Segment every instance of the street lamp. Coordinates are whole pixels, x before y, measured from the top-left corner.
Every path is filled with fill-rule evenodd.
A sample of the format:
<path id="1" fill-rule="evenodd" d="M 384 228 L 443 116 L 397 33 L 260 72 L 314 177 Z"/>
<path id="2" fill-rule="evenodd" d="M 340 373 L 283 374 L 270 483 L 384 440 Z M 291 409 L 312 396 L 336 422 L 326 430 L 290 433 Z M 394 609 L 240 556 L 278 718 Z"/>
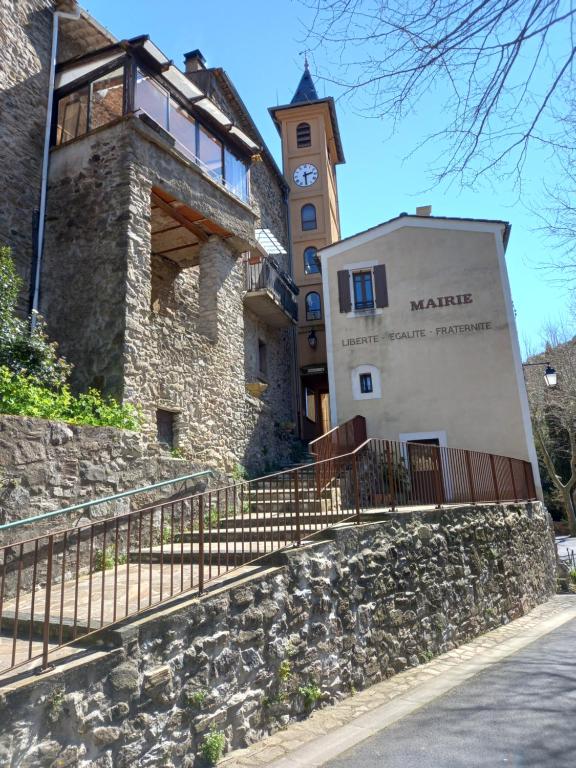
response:
<path id="1" fill-rule="evenodd" d="M 546 366 L 545 370 L 544 375 L 545 382 L 547 387 L 555 387 L 557 384 L 557 373 L 555 369 L 551 366 L 549 362 L 539 362 L 537 363 L 522 363 L 523 367 L 536 366 Z"/>
<path id="2" fill-rule="evenodd" d="M 317 337 L 314 329 L 312 329 L 309 334 L 307 338 L 309 346 L 312 348 L 310 349 L 316 349 L 318 343 L 318 339 Z"/>
<path id="3" fill-rule="evenodd" d="M 555 369 L 548 364 L 547 365 L 544 376 L 547 387 L 552 387 L 556 386 L 557 382 L 557 374 Z"/>

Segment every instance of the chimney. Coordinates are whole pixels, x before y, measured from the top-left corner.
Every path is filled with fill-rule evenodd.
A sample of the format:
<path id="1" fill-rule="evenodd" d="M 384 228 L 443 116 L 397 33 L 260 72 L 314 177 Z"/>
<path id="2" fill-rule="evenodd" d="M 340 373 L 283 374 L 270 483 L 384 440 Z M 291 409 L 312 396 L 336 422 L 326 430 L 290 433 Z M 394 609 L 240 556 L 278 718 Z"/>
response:
<path id="1" fill-rule="evenodd" d="M 432 208 L 431 204 L 426 206 L 420 206 L 416 208 L 416 215 L 418 216 L 427 217 L 431 216 Z"/>
<path id="2" fill-rule="evenodd" d="M 206 61 L 203 55 L 199 49 L 194 49 L 194 50 L 184 54 L 185 74 L 205 69 L 206 69 Z"/>

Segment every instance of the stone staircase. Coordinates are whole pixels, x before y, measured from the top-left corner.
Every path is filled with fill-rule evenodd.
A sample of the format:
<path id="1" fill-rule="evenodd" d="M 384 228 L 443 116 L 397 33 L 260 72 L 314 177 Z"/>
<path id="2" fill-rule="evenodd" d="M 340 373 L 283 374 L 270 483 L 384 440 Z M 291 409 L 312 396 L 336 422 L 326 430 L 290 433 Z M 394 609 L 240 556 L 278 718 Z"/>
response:
<path id="1" fill-rule="evenodd" d="M 241 577 L 257 568 L 272 564 L 269 558 L 284 547 L 294 546 L 330 524 L 328 519 L 329 511 L 342 505 L 337 481 L 318 489 L 314 468 L 306 469 L 310 461 L 289 466 L 286 471 L 240 486 L 235 510 L 205 512 L 202 533 L 196 519 L 194 529 L 181 531 L 172 516 L 160 535 L 151 542 L 149 538 L 132 539 L 132 545 L 121 561 L 91 573 L 80 572 L 78 577 L 53 585 L 50 615 L 50 636 L 55 638 L 55 646 L 71 640 L 82 641 L 82 636 L 99 628 L 190 590 L 198 589 L 201 576 L 206 581 L 234 578 L 233 570 Z M 23 647 L 42 639 L 46 593 L 44 588 L 37 588 L 33 594 L 22 592 L 17 600 L 4 602 L 0 643 L 0 670 L 8 665 L 5 660 L 14 653 L 14 637 Z M 294 481 L 297 470 L 297 489 Z"/>

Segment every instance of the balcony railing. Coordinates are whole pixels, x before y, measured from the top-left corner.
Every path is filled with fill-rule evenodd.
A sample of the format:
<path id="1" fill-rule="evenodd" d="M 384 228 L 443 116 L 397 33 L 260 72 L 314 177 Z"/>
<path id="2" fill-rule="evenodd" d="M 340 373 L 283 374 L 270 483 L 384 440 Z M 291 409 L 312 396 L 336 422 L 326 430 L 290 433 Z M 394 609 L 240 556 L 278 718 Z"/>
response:
<path id="1" fill-rule="evenodd" d="M 245 263 L 245 281 L 246 299 L 256 313 L 265 315 L 274 325 L 283 325 L 287 322 L 297 322 L 298 316 L 298 306 L 294 296 L 298 293 L 298 289 L 289 276 L 281 270 L 277 263 L 269 256 L 262 256 L 258 259 L 248 258 Z M 283 313 L 285 320 L 281 321 Z"/>

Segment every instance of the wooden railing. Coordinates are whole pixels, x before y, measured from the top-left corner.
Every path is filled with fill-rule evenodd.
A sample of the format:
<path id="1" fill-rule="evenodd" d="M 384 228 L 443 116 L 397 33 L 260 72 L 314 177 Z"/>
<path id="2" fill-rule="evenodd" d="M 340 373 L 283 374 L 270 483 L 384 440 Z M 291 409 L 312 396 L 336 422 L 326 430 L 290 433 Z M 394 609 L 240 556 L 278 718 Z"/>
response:
<path id="1" fill-rule="evenodd" d="M 241 567 L 256 567 L 258 558 L 300 543 L 313 534 L 350 518 L 359 523 L 364 512 L 401 507 L 439 507 L 451 504 L 529 500 L 536 497 L 530 462 L 472 451 L 370 439 L 344 454 L 264 477 L 163 502 L 130 513 L 78 525 L 0 547 L 0 674 L 34 661 L 46 669 L 51 652 L 186 593 L 202 592 L 208 585 Z M 343 445 L 343 440 L 357 441 L 366 425 L 359 419 L 331 442 L 324 442 L 326 452 Z M 317 485 L 320 474 L 325 481 L 321 488 Z"/>

